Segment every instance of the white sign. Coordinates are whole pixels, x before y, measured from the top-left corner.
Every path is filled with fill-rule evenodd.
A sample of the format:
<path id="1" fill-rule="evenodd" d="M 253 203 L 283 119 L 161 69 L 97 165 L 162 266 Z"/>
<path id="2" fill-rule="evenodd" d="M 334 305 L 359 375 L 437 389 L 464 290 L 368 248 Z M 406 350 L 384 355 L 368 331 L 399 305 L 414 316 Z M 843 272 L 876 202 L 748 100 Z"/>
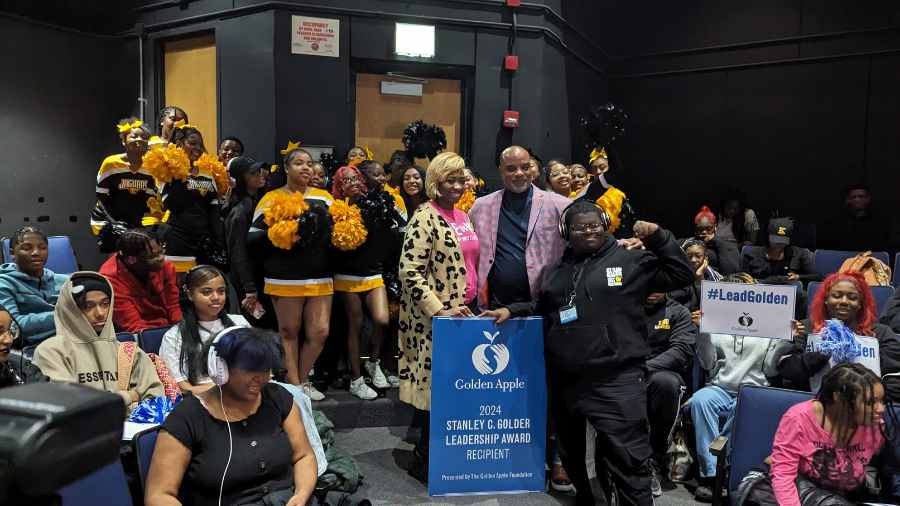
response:
<path id="1" fill-rule="evenodd" d="M 855 337 L 860 346 L 860 356 L 852 362 L 859 363 L 874 372 L 877 376 L 881 377 L 879 343 L 877 338 L 857 335 Z M 836 365 L 832 359 L 822 370 L 810 379 L 810 385 L 813 393 L 817 393 L 820 388 L 822 379 L 829 370 Z M 807 351 L 821 351 L 821 346 L 822 338 L 820 334 L 810 334 L 807 341 Z"/>
<path id="2" fill-rule="evenodd" d="M 792 340 L 792 323 L 795 311 L 796 288 L 792 285 L 741 284 L 708 281 L 704 280 L 701 284 L 700 306 L 702 315 L 700 327 L 702 333 L 735 335 Z"/>
<path id="3" fill-rule="evenodd" d="M 291 50 L 292 54 L 303 54 L 320 56 L 339 57 L 339 40 L 340 20 L 333 19 L 299 16 L 293 15 L 292 20 L 292 27 Z"/>

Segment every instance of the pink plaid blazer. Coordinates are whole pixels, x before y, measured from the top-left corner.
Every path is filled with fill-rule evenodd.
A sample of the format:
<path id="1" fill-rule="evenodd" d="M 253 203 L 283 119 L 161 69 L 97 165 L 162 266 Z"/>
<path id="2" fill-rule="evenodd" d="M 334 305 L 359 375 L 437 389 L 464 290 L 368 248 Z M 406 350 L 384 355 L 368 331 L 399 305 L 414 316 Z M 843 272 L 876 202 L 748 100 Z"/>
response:
<path id="1" fill-rule="evenodd" d="M 544 274 L 548 268 L 557 265 L 562 257 L 565 245 L 559 234 L 559 220 L 563 211 L 572 201 L 565 197 L 533 187 L 533 192 L 526 246 L 526 265 L 532 298 L 536 301 Z M 487 307 L 489 303 L 487 296 L 487 280 L 495 257 L 497 229 L 499 221 L 502 198 L 504 190 L 499 190 L 488 195 L 478 198 L 470 211 L 469 215 L 479 239 L 480 251 L 478 270 L 478 298 L 480 307 Z"/>

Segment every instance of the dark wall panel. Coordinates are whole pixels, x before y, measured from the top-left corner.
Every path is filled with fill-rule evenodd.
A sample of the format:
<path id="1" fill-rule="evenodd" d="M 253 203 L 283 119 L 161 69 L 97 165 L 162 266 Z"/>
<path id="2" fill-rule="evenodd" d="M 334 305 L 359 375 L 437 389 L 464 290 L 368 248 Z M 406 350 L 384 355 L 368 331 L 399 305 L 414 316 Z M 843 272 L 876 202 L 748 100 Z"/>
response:
<path id="1" fill-rule="evenodd" d="M 0 94 L 3 98 L 3 112 L 0 116 L 0 128 L 5 133 L 0 139 L 0 150 L 4 157 L 4 178 L 7 182 L 0 206 L 0 233 L 8 235 L 26 223 L 38 226 L 53 235 L 68 235 L 72 237 L 78 258 L 85 268 L 97 268 L 102 260 L 89 229 L 90 211 L 93 205 L 97 171 L 104 156 L 122 151 L 115 126 L 118 119 L 137 112 L 138 82 L 137 46 L 133 40 L 96 38 L 0 17 L 0 47 L 16 47 L 16 51 L 5 51 L 1 57 L 4 73 L 0 83 Z"/>
<path id="2" fill-rule="evenodd" d="M 271 160 L 277 151 L 275 141 L 275 83 L 273 47 L 275 14 L 272 10 L 221 22 L 216 29 L 216 44 L 218 53 L 220 105 L 220 137 L 236 136 L 244 142 L 246 153 L 258 159 Z"/>
<path id="3" fill-rule="evenodd" d="M 290 41 L 292 12 L 277 11 L 275 17 L 274 58 L 275 62 L 276 132 L 276 146 L 281 149 L 291 140 L 314 145 L 336 145 L 345 147 L 353 141 L 353 117 L 350 99 L 353 85 L 350 79 L 350 23 L 348 17 L 332 17 L 341 21 L 339 58 L 292 54 Z"/>

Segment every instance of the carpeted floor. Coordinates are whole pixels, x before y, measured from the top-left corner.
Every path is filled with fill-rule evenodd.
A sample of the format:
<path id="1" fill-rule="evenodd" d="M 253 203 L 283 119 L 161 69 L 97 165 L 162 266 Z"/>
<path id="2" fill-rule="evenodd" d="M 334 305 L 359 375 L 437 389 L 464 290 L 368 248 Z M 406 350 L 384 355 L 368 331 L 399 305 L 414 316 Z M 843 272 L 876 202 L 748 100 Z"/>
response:
<path id="1" fill-rule="evenodd" d="M 429 498 L 425 486 L 408 475 L 405 470 L 412 456 L 412 445 L 408 443 L 408 427 L 369 427 L 338 430 L 336 436 L 338 446 L 352 455 L 357 461 L 365 478 L 365 483 L 359 492 L 360 496 L 368 498 L 376 505 L 466 505 L 491 506 L 574 505 L 574 498 L 562 495 L 535 493 L 531 494 L 452 497 Z M 658 506 L 675 506 L 701 504 L 694 501 L 688 491 L 680 486 L 675 490 L 668 492 L 654 502 Z"/>

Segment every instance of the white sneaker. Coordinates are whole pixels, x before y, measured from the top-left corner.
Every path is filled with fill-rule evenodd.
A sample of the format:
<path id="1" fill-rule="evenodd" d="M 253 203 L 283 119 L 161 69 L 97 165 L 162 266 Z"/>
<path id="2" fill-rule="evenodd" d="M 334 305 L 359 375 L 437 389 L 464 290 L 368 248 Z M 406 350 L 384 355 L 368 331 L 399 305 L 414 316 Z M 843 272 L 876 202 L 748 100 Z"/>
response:
<path id="1" fill-rule="evenodd" d="M 311 382 L 307 382 L 300 385 L 304 393 L 313 401 L 320 401 L 324 399 L 325 395 L 321 392 L 316 389 Z"/>
<path id="2" fill-rule="evenodd" d="M 372 384 L 377 388 L 382 389 L 390 388 L 391 385 L 381 369 L 379 360 L 372 361 L 366 360 L 364 365 L 367 372 L 372 380 Z"/>
<path id="3" fill-rule="evenodd" d="M 400 384 L 400 381 L 398 376 L 393 374 L 389 374 L 387 377 L 388 382 L 391 386 L 393 388 L 398 388 Z"/>
<path id="4" fill-rule="evenodd" d="M 366 384 L 362 376 L 350 382 L 350 393 L 363 400 L 372 400 L 378 397 L 377 393 Z"/>

